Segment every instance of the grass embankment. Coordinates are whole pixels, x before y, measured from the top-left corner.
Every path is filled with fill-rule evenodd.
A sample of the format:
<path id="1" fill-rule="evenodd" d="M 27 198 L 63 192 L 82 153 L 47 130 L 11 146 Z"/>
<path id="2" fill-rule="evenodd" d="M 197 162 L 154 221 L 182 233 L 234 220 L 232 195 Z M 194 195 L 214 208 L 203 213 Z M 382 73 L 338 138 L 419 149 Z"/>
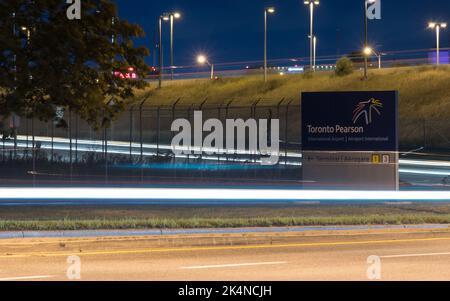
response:
<path id="1" fill-rule="evenodd" d="M 16 209 L 0 208 L 0 231 L 52 230 L 141 229 L 172 229 L 195 228 L 226 228 L 249 227 L 306 226 L 372 225 L 438 224 L 450 224 L 450 205 L 416 205 L 379 205 L 351 206 L 335 205 L 331 206 L 313 205 L 289 205 L 250 207 L 246 206 L 230 207 L 194 207 L 190 206 L 172 207 L 154 206 L 97 208 L 93 207 L 53 207 L 49 208 L 37 207 L 24 207 L 18 213 Z"/>
<path id="2" fill-rule="evenodd" d="M 363 81 L 360 72 L 356 72 L 349 76 L 339 77 L 329 72 L 319 72 L 310 77 L 303 75 L 271 75 L 267 84 L 263 84 L 261 76 L 249 76 L 237 78 L 224 78 L 216 81 L 202 80 L 182 80 L 173 82 L 167 81 L 162 89 L 158 90 L 153 83 L 149 89 L 138 93 L 137 100 L 149 95 L 153 105 L 171 105 L 175 99 L 181 98 L 180 104 L 199 104 L 208 99 L 207 104 L 219 104 L 236 98 L 234 105 L 245 105 L 250 104 L 257 99 L 261 99 L 260 105 L 276 105 L 283 98 L 296 100 L 298 105 L 301 92 L 322 91 L 344 91 L 353 90 L 357 91 L 372 90 L 398 90 L 400 94 L 400 117 L 414 119 L 441 119 L 450 117 L 450 66 L 442 66 L 438 68 L 430 66 L 408 67 L 384 69 L 380 70 L 375 69 L 370 71 L 368 80 Z"/>

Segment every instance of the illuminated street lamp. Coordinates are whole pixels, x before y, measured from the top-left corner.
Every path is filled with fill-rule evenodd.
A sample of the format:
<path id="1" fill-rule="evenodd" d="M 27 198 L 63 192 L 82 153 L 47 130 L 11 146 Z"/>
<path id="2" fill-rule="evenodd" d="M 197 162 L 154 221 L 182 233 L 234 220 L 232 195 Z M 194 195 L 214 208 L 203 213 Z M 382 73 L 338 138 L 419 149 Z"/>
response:
<path id="1" fill-rule="evenodd" d="M 27 42 L 29 42 L 31 36 L 31 32 L 27 27 L 23 26 L 22 25 L 21 29 L 24 33 L 25 32 L 27 38 Z"/>
<path id="2" fill-rule="evenodd" d="M 366 58 L 372 55 L 372 54 L 376 56 L 378 59 L 378 69 L 381 69 L 382 67 L 381 60 L 381 56 L 385 54 L 381 53 L 378 53 L 373 49 L 371 47 L 368 47 L 364 48 L 363 52 Z"/>
<path id="3" fill-rule="evenodd" d="M 210 77 L 212 81 L 214 78 L 214 64 L 211 64 L 206 56 L 202 55 L 199 55 L 197 58 L 197 62 L 202 65 L 206 64 L 211 67 L 211 73 Z"/>
<path id="4" fill-rule="evenodd" d="M 314 32 L 313 28 L 314 22 L 313 24 L 314 18 L 314 6 L 320 4 L 320 1 L 316 0 L 304 0 L 304 4 L 309 6 L 310 12 L 310 33 L 309 37 L 310 41 L 310 67 L 313 71 L 313 64 L 314 40 L 313 42 L 314 36 Z"/>
<path id="5" fill-rule="evenodd" d="M 264 81 L 267 82 L 267 18 L 268 14 L 272 14 L 275 13 L 275 8 L 273 7 L 267 7 L 269 8 L 265 8 L 264 13 Z"/>
<path id="6" fill-rule="evenodd" d="M 177 12 L 174 12 L 169 14 L 170 24 L 170 49 L 171 47 L 170 54 L 171 74 L 171 80 L 175 79 L 174 78 L 174 19 L 179 19 L 181 18 L 181 14 Z"/>
<path id="7" fill-rule="evenodd" d="M 365 50 L 368 46 L 368 4 L 372 4 L 376 2 L 376 0 L 363 0 L 365 1 L 364 10 L 364 24 L 365 28 L 364 33 L 364 48 Z M 368 75 L 367 76 L 368 70 L 368 59 L 366 54 L 364 57 L 364 78 L 367 79 Z"/>
<path id="8" fill-rule="evenodd" d="M 430 22 L 428 26 L 431 29 L 436 29 L 436 37 L 437 41 L 436 51 L 436 65 L 440 65 L 440 30 L 441 28 L 444 29 L 447 27 L 447 23 L 444 23 Z"/>
<path id="9" fill-rule="evenodd" d="M 159 63 L 159 80 L 158 87 L 160 88 L 162 87 L 163 73 L 163 55 L 162 36 L 162 22 L 165 21 L 169 21 L 170 19 L 170 15 L 166 13 L 159 17 Z"/>

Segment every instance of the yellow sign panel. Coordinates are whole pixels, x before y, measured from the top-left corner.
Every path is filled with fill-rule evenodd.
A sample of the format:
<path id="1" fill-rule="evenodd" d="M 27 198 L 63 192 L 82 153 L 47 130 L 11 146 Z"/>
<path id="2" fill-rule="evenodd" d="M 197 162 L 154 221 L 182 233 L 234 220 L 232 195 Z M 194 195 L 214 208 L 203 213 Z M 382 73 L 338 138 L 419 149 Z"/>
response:
<path id="1" fill-rule="evenodd" d="M 380 164 L 381 162 L 381 156 L 377 154 L 373 154 L 375 155 L 372 155 L 372 163 L 375 164 Z"/>

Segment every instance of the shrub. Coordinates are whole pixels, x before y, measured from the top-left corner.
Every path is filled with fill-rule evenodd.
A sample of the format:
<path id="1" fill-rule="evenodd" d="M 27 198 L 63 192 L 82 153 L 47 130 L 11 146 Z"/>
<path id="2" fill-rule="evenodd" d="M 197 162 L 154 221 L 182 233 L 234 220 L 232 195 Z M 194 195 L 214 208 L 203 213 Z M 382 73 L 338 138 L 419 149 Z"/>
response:
<path id="1" fill-rule="evenodd" d="M 347 57 L 343 57 L 337 61 L 336 68 L 335 72 L 337 76 L 343 76 L 350 75 L 354 70 L 353 62 Z"/>

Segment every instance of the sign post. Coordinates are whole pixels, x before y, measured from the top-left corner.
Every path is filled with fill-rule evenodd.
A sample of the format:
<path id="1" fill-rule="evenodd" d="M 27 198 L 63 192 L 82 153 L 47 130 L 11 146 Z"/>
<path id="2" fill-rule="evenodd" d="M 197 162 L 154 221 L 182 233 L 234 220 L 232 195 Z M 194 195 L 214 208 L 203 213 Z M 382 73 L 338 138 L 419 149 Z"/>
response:
<path id="1" fill-rule="evenodd" d="M 302 93 L 302 120 L 303 178 L 305 188 L 367 190 L 399 190 L 398 163 L 398 93 L 394 91 L 378 91 L 376 92 L 328 92 Z"/>

